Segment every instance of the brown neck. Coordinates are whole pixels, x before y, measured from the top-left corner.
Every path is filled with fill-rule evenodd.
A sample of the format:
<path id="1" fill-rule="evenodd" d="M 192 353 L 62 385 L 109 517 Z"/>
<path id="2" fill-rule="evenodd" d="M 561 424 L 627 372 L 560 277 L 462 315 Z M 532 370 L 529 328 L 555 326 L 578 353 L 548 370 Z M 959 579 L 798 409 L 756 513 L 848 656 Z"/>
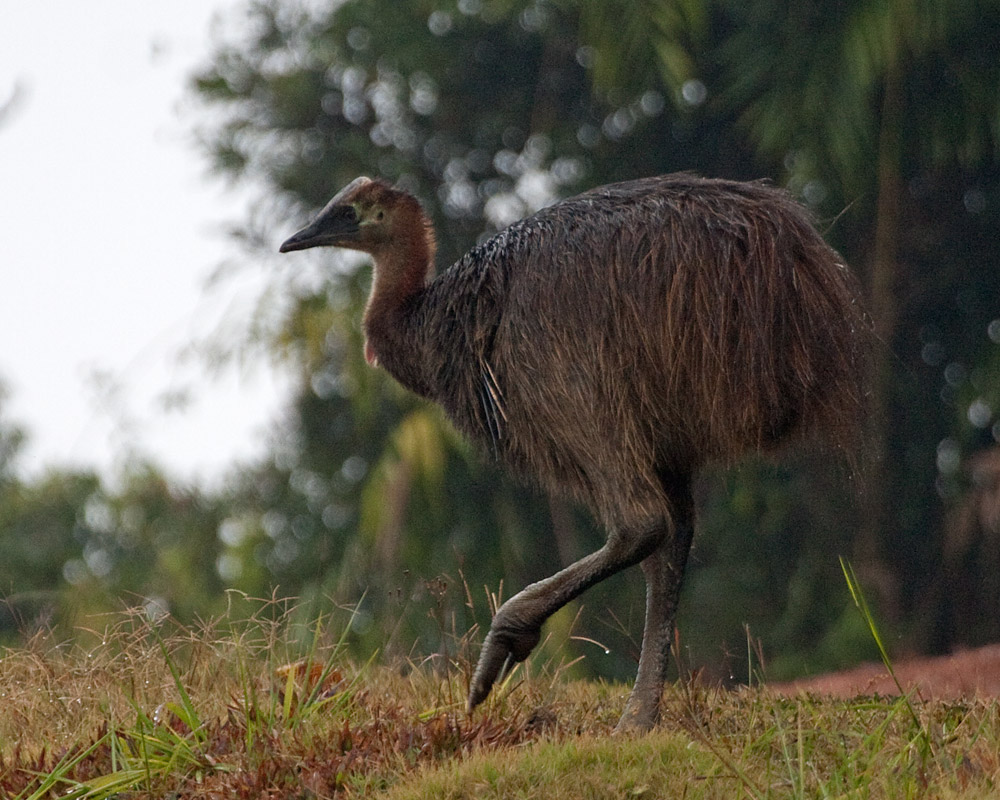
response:
<path id="1" fill-rule="evenodd" d="M 375 262 L 372 288 L 364 316 L 364 327 L 377 356 L 381 342 L 379 334 L 395 328 L 393 318 L 409 298 L 417 294 L 424 288 L 432 273 L 435 248 L 433 233 L 423 212 L 417 206 L 394 232 L 388 243 L 380 247 L 372 253 Z"/>

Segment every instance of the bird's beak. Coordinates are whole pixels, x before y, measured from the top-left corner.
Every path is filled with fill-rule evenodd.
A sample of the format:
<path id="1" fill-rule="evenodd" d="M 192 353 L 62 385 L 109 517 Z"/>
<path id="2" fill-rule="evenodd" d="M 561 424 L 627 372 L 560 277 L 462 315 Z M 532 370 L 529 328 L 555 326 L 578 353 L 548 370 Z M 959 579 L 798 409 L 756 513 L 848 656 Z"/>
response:
<path id="1" fill-rule="evenodd" d="M 282 253 L 320 246 L 336 246 L 355 247 L 360 239 L 360 222 L 356 208 L 348 201 L 358 189 L 371 181 L 368 177 L 358 177 L 334 196 L 311 223 L 288 238 L 279 248 Z"/>
<path id="2" fill-rule="evenodd" d="M 279 252 L 283 253 L 320 246 L 349 246 L 358 241 L 360 234 L 360 226 L 356 210 L 352 205 L 335 202 L 338 198 L 334 198 L 310 224 L 295 233 L 281 244 Z"/>

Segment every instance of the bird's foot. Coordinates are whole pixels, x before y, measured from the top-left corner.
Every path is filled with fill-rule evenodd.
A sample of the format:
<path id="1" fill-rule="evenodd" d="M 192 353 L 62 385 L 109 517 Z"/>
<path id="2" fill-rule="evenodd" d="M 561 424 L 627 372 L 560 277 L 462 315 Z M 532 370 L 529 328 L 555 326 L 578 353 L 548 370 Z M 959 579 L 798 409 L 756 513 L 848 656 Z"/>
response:
<path id="1" fill-rule="evenodd" d="M 540 640 L 540 627 L 532 628 L 519 628 L 504 623 L 502 609 L 498 613 L 484 642 L 478 663 L 472 679 L 467 706 L 469 712 L 482 702 L 488 695 L 493 685 L 505 675 L 514 664 L 525 660 Z"/>
<path id="2" fill-rule="evenodd" d="M 662 687 L 645 688 L 637 684 L 633 689 L 620 719 L 615 728 L 615 734 L 648 732 L 655 727 L 659 720 L 660 702 Z"/>

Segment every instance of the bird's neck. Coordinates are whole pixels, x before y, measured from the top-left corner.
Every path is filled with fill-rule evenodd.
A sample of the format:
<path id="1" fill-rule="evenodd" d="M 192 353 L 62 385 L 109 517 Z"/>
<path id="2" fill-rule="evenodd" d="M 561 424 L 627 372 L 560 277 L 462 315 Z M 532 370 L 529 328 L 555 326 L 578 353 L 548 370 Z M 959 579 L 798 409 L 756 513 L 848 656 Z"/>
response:
<path id="1" fill-rule="evenodd" d="M 395 349 L 401 344 L 395 339 L 406 335 L 403 317 L 409 305 L 408 301 L 422 291 L 432 275 L 435 246 L 433 234 L 425 218 L 421 213 L 403 232 L 393 236 L 391 245 L 372 253 L 375 262 L 372 288 L 363 319 L 366 336 L 366 356 L 370 362 L 376 358 L 385 364 L 389 357 L 388 349 Z"/>

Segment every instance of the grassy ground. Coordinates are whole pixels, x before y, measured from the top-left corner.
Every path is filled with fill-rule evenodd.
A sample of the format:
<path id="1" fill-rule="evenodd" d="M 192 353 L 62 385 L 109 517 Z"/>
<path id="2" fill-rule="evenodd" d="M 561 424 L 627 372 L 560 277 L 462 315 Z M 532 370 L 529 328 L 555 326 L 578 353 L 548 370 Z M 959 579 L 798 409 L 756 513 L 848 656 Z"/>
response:
<path id="1" fill-rule="evenodd" d="M 381 798 L 576 798 L 995 797 L 1000 779 L 1000 706 L 997 702 L 921 703 L 895 698 L 857 698 L 851 702 L 775 696 L 764 687 L 725 692 L 682 683 L 667 690 L 662 728 L 644 737 L 612 736 L 627 687 L 562 679 L 557 669 L 536 668 L 530 677 L 519 671 L 470 718 L 462 709 L 470 667 L 462 647 L 439 674 L 428 664 L 385 665 L 348 663 L 341 644 L 317 627 L 315 636 L 291 628 L 284 619 L 218 623 L 190 631 L 152 623 L 135 613 L 112 620 L 109 629 L 62 645 L 40 636 L 21 649 L 0 652 L 0 798 L 71 797 Z"/>

